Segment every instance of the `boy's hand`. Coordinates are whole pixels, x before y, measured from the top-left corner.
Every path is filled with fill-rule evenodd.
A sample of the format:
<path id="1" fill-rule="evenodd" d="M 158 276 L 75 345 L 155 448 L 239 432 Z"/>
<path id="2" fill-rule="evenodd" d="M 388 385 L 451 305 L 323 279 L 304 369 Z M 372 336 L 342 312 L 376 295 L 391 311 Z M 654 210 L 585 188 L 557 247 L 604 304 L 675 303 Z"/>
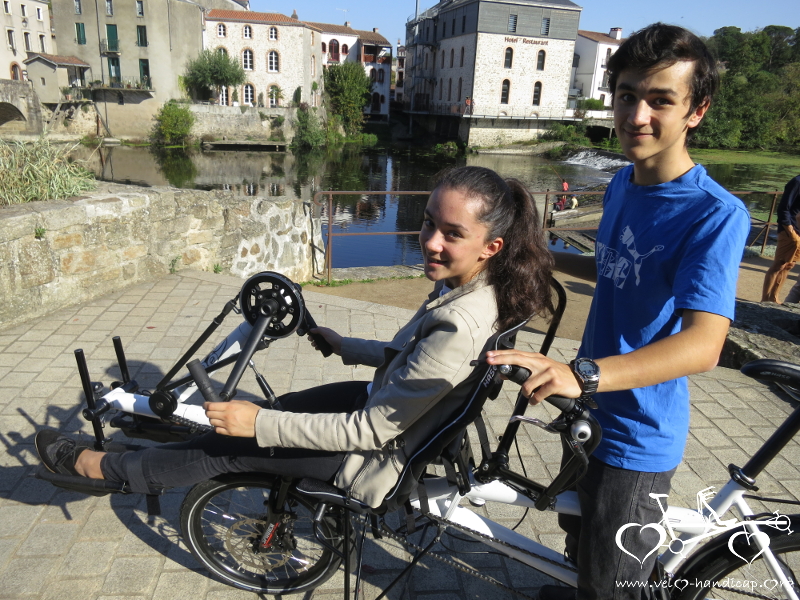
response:
<path id="1" fill-rule="evenodd" d="M 237 400 L 232 400 L 228 402 L 206 402 L 203 406 L 211 425 L 215 427 L 215 432 L 224 435 L 240 437 L 255 437 L 255 424 L 257 413 L 261 410 L 259 406 L 250 402 Z"/>
<path id="2" fill-rule="evenodd" d="M 509 364 L 523 367 L 531 371 L 531 375 L 522 386 L 523 394 L 527 396 L 531 405 L 538 404 L 548 396 L 557 395 L 569 398 L 577 398 L 581 396 L 582 390 L 569 365 L 552 360 L 541 354 L 514 350 L 487 351 L 486 356 L 487 363 L 495 365 Z"/>

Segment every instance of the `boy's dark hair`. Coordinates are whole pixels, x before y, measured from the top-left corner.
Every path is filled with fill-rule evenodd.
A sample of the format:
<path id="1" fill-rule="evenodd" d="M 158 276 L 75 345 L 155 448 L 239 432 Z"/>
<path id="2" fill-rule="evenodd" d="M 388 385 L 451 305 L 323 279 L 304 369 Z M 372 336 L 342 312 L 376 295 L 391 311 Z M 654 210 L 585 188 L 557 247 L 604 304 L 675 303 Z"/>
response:
<path id="1" fill-rule="evenodd" d="M 690 84 L 690 114 L 705 102 L 711 100 L 719 87 L 719 78 L 715 60 L 703 41 L 691 32 L 681 27 L 663 24 L 659 22 L 648 26 L 632 34 L 608 60 L 609 84 L 613 100 L 616 90 L 617 79 L 623 70 L 632 69 L 645 72 L 658 67 L 668 67 L 680 61 L 694 61 L 694 71 Z"/>

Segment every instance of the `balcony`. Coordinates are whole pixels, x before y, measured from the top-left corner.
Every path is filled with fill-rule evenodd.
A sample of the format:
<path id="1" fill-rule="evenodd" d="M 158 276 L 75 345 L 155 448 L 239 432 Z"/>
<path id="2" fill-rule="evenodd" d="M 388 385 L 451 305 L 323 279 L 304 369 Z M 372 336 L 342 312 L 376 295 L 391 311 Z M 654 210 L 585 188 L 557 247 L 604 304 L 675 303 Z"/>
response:
<path id="1" fill-rule="evenodd" d="M 92 82 L 89 88 L 93 90 L 111 89 L 118 90 L 135 90 L 151 92 L 155 91 L 152 85 L 152 77 L 144 77 L 142 78 L 130 76 L 123 76 L 121 77 L 111 77 L 104 83 L 98 81 Z"/>
<path id="2" fill-rule="evenodd" d="M 377 57 L 373 54 L 363 54 L 363 63 L 372 63 L 385 64 L 390 63 L 390 56 L 381 56 Z"/>
<path id="3" fill-rule="evenodd" d="M 117 54 L 120 52 L 120 44 L 119 39 L 101 39 L 101 53 L 110 54 L 112 53 Z"/>
<path id="4" fill-rule="evenodd" d="M 339 63 L 340 61 L 340 53 L 338 52 L 329 52 L 328 55 L 328 62 L 331 63 Z"/>

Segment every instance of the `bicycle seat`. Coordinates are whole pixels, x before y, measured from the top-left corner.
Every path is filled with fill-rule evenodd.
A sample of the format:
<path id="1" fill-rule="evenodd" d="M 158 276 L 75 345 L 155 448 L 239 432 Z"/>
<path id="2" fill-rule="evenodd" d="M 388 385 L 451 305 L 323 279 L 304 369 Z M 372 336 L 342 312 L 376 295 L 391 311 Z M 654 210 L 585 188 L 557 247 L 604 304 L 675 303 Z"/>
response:
<path id="1" fill-rule="evenodd" d="M 796 389 L 800 389 L 800 366 L 783 361 L 772 359 L 759 359 L 749 362 L 741 367 L 741 372 L 746 375 L 753 378 L 764 381 L 768 381 L 780 384 Z"/>

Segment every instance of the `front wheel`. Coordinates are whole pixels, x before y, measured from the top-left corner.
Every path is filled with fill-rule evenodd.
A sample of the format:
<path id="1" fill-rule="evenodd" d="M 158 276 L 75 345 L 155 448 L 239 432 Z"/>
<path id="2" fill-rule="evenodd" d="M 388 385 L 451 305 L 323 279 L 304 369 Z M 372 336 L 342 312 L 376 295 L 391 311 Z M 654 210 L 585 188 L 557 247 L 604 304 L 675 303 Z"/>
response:
<path id="1" fill-rule="evenodd" d="M 685 578 L 672 581 L 674 586 L 686 586 L 678 596 L 679 600 L 721 599 L 742 600 L 749 598 L 756 598 L 769 600 L 790 598 L 789 591 L 781 585 L 768 568 L 763 554 L 757 554 L 742 547 L 733 546 L 738 555 L 726 547 L 723 551 L 719 552 L 705 565 L 689 574 Z M 797 578 L 800 574 L 800 532 L 790 532 L 771 537 L 769 547 L 790 584 L 795 595 L 800 598 L 800 583 Z"/>
<path id="2" fill-rule="evenodd" d="M 332 576 L 341 562 L 340 557 L 318 541 L 314 532 L 315 504 L 291 490 L 283 507 L 281 523 L 270 537 L 269 548 L 263 549 L 260 543 L 271 525 L 266 519 L 271 489 L 281 481 L 266 475 L 245 475 L 237 474 L 202 482 L 191 489 L 181 506 L 180 519 L 183 538 L 192 553 L 206 568 L 225 582 L 242 589 L 259 593 L 274 594 L 297 593 L 316 588 Z M 328 516 L 319 524 L 325 540 L 335 548 L 341 549 L 343 540 L 341 520 Z"/>

